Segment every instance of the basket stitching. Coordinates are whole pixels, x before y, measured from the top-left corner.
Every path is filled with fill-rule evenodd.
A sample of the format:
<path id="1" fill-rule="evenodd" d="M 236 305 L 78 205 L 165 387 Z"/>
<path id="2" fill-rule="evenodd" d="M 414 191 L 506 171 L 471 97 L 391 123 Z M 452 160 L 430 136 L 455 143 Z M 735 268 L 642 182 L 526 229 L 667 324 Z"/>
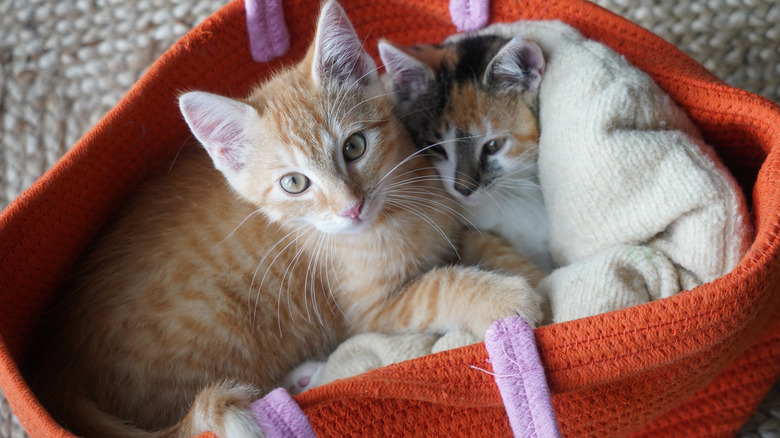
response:
<path id="1" fill-rule="evenodd" d="M 557 367 L 545 365 L 545 369 L 552 372 L 567 371 L 583 367 L 590 364 L 600 364 L 616 358 L 623 358 L 650 351 L 656 349 L 657 345 L 651 347 L 634 351 L 628 354 L 617 356 L 611 356 L 605 359 L 594 359 L 590 361 L 564 367 Z M 747 324 L 743 324 L 735 330 L 721 330 L 729 335 L 709 345 L 721 344 L 737 337 L 748 329 Z M 737 320 L 741 321 L 750 319 L 749 314 L 754 313 L 751 309 L 745 309 L 741 312 L 736 314 L 729 319 L 725 320 L 720 320 L 721 323 L 730 322 Z M 761 295 L 755 307 L 760 307 L 769 300 L 770 294 L 766 293 Z M 711 330 L 712 326 L 709 328 L 703 327 L 685 338 L 680 339 L 692 339 L 699 333 Z M 700 316 L 716 314 L 720 309 L 715 309 Z M 774 228 L 780 228 L 780 224 L 776 224 Z M 550 348 L 551 351 L 561 347 L 556 347 Z M 748 318 L 739 317 L 744 314 Z M 723 327 L 722 323 L 716 327 Z M 697 352 L 691 352 L 692 355 Z M 683 321 L 679 319 L 677 322 Z"/>
<path id="2" fill-rule="evenodd" d="M 736 412 L 741 412 L 740 418 L 755 411 L 756 407 L 759 402 L 745 402 L 728 405 L 727 407 L 721 407 L 713 409 L 699 410 L 700 413 L 695 415 L 689 414 L 683 418 L 679 417 L 670 421 L 662 427 L 649 431 L 660 435 L 661 431 L 679 431 L 679 426 L 691 423 L 695 423 L 698 426 L 709 423 L 695 420 L 703 419 L 722 418 L 724 414 L 733 414 Z M 735 391 L 733 390 L 744 390 L 745 386 L 745 381 L 740 384 L 734 384 L 728 387 L 728 390 L 721 391 L 714 395 L 726 395 Z M 721 430 L 724 426 L 728 427 L 728 425 L 720 424 L 721 428 L 717 428 L 713 427 L 708 433 L 703 433 L 697 436 L 708 437 L 712 436 L 712 433 Z M 732 433 L 736 432 L 737 428 L 729 428 L 728 432 Z M 756 379 L 751 383 L 757 383 L 760 379 Z M 762 384 L 760 387 L 765 388 L 767 384 Z"/>
<path id="3" fill-rule="evenodd" d="M 614 410 L 614 404 L 612 409 L 608 407 L 577 416 L 567 416 L 568 421 L 564 424 L 570 424 L 569 421 L 574 424 L 581 425 L 580 430 L 587 430 L 588 426 L 582 424 L 581 418 L 592 418 L 594 413 L 607 413 Z M 719 393 L 725 393 L 730 391 L 728 390 L 744 389 L 746 384 L 754 384 L 767 381 L 767 377 L 771 379 L 775 376 L 758 376 L 747 382 L 743 381 L 736 383 L 732 383 L 719 391 Z M 751 365 L 765 363 L 769 356 L 768 355 L 758 356 L 748 362 L 742 364 L 742 368 L 751 368 Z M 758 349 L 763 346 L 775 344 L 777 342 L 772 340 L 766 340 L 750 347 Z M 626 390 L 622 388 L 602 392 L 605 396 L 618 393 L 622 393 Z M 631 422 L 624 422 L 622 414 L 609 419 L 616 420 L 621 424 L 627 425 Z M 691 395 L 688 401 L 694 401 L 696 396 L 703 387 Z M 707 395 L 705 399 L 709 399 L 712 395 Z M 602 414 L 602 421 L 606 421 Z M 619 403 L 624 406 L 628 403 Z M 752 409 L 755 405 L 750 405 Z M 727 369 L 722 372 L 729 371 Z"/>
<path id="4" fill-rule="evenodd" d="M 719 307 L 693 317 L 675 320 L 661 324 L 655 324 L 651 326 L 647 326 L 640 330 L 638 328 L 600 337 L 590 338 L 586 341 L 570 344 L 553 346 L 545 349 L 551 352 L 560 349 L 573 347 L 580 344 L 603 340 L 629 333 L 639 333 L 647 331 L 654 328 L 660 328 L 688 320 L 694 319 L 701 319 L 706 316 L 712 316 L 728 306 L 723 305 Z M 651 346 L 641 349 L 631 351 L 625 354 L 608 356 L 602 359 L 594 359 L 573 365 L 559 367 L 544 365 L 547 370 L 556 372 L 561 371 L 566 371 L 584 367 L 588 365 L 610 362 L 615 359 L 620 359 L 651 351 L 668 343 L 659 341 Z M 715 327 L 720 327 L 724 324 L 711 324 L 707 326 L 701 327 L 694 332 L 684 338 L 677 337 L 680 339 L 694 339 L 699 334 L 703 332 L 709 332 Z M 717 322 L 721 323 L 744 320 L 740 314 L 747 314 L 747 311 L 743 311 L 726 320 L 720 320 Z M 735 332 L 729 332 L 730 336 L 708 345 L 714 345 L 734 337 Z"/>
<path id="5" fill-rule="evenodd" d="M 549 347 L 545 347 L 544 350 L 552 352 L 559 349 L 569 349 L 584 344 L 590 343 L 593 341 L 601 341 L 628 334 L 637 334 L 671 325 L 686 321 L 690 321 L 715 314 L 727 306 L 725 304 L 704 313 L 700 313 L 695 315 L 687 315 L 680 318 L 651 325 L 639 326 L 635 326 L 630 329 L 625 329 L 618 332 L 596 336 L 591 336 L 586 339 L 580 341 L 556 345 Z M 713 288 L 717 287 L 717 283 L 712 283 Z M 694 293 L 695 289 L 684 293 Z"/>

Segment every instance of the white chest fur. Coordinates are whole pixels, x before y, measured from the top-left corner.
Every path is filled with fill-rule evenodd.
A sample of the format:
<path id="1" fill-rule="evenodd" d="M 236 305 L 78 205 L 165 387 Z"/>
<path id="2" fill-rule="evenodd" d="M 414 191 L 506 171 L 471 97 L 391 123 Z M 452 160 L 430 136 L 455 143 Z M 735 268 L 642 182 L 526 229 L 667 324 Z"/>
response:
<path id="1" fill-rule="evenodd" d="M 518 252 L 527 257 L 544 271 L 549 273 L 552 269 L 552 262 L 550 256 L 548 244 L 549 238 L 549 225 L 540 187 L 537 185 L 532 187 L 512 188 L 504 188 L 500 196 L 494 195 L 495 200 L 488 200 L 479 205 L 466 207 L 471 214 L 467 216 L 478 229 L 493 231 L 499 234 L 512 244 Z"/>

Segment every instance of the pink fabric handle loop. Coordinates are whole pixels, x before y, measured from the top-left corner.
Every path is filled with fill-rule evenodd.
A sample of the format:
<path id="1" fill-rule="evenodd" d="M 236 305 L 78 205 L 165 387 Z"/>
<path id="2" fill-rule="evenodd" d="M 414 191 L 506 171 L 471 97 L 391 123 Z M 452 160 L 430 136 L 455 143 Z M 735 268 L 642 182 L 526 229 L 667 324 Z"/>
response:
<path id="1" fill-rule="evenodd" d="M 552 406 L 550 394 L 544 370 L 537 348 L 533 329 L 521 317 L 512 317 L 495 322 L 488 330 L 485 337 L 485 343 L 495 375 L 495 380 L 499 389 L 515 438 L 560 438 L 561 436 Z"/>
<path id="2" fill-rule="evenodd" d="M 485 26 L 489 20 L 489 0 L 450 0 L 450 4 L 449 8 L 452 21 L 456 26 L 459 31 L 475 31 Z"/>
<path id="3" fill-rule="evenodd" d="M 316 435 L 302 410 L 283 388 L 279 388 L 269 393 L 263 398 L 252 403 L 250 407 L 257 422 L 263 430 L 267 438 L 316 438 Z"/>
<path id="4" fill-rule="evenodd" d="M 253 59 L 258 62 L 265 62 L 283 55 L 289 50 L 290 44 L 289 33 L 285 23 L 282 0 L 245 0 L 246 20 L 251 54 Z"/>

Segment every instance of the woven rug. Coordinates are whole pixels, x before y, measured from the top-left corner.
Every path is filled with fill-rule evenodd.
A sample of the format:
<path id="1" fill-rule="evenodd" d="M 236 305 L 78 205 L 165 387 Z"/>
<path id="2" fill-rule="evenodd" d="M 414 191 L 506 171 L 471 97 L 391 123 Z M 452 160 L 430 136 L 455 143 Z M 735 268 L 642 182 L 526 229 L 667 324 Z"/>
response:
<path id="1" fill-rule="evenodd" d="M 152 62 L 182 35 L 224 4 L 226 0 L 74 0 L 59 2 L 52 0 L 0 0 L 0 190 L 0 208 L 4 208 L 47 169 L 116 103 Z M 697 2 L 681 2 L 677 0 L 596 0 L 598 4 L 651 30 L 687 53 L 729 84 L 780 102 L 780 5 L 774 0 L 708 0 Z M 740 432 L 739 437 L 780 437 L 780 385 L 776 385 L 754 417 Z M 0 438 L 20 438 L 26 436 L 0 393 Z"/>

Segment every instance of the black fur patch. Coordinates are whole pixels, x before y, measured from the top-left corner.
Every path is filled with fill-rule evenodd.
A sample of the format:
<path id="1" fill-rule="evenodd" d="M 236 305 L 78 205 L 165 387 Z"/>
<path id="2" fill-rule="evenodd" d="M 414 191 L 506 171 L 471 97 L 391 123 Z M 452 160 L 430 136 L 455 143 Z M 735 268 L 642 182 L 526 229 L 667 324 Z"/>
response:
<path id="1" fill-rule="evenodd" d="M 452 71 L 453 80 L 458 83 L 478 81 L 483 75 L 489 63 L 507 41 L 507 39 L 492 35 L 470 37 L 459 42 L 457 46 L 458 50 L 457 54 L 459 61 L 454 67 Z"/>

